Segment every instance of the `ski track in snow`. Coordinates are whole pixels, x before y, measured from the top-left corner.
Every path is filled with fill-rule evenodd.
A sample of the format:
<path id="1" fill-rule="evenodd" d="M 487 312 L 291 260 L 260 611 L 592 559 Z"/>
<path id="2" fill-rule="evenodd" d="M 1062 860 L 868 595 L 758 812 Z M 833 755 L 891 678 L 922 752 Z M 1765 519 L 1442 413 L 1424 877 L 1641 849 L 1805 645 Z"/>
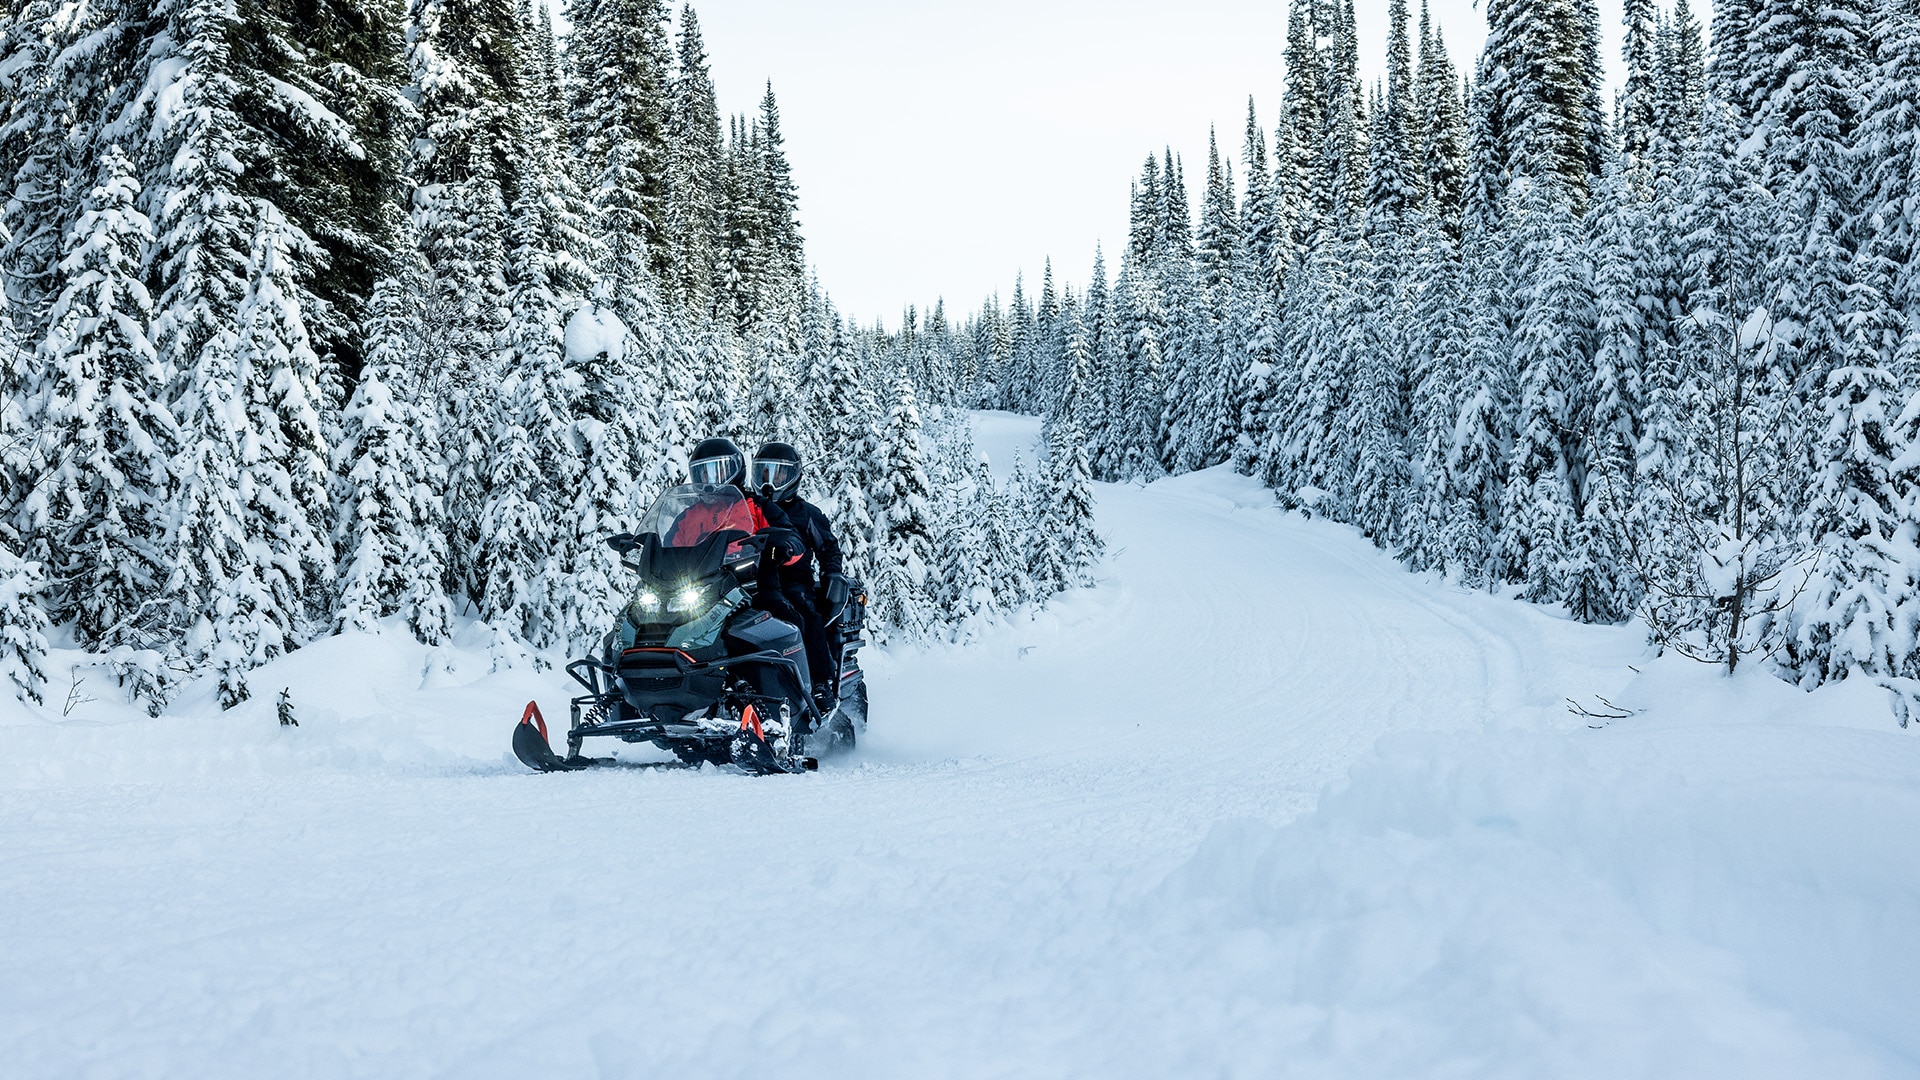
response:
<path id="1" fill-rule="evenodd" d="M 1712 686 L 1663 662 L 1635 681 L 1639 637 L 1413 577 L 1347 530 L 1280 512 L 1254 483 L 1215 470 L 1154 485 L 1099 487 L 1108 579 L 970 647 L 870 652 L 874 721 L 858 753 L 801 778 L 639 767 L 570 775 L 529 775 L 505 750 L 527 697 L 564 724 L 566 685 L 553 672 L 484 674 L 484 648 L 429 652 L 386 636 L 329 639 L 257 674 L 255 702 L 223 716 L 200 699 L 157 721 L 96 705 L 61 723 L 18 717 L 0 728 L 0 1059 L 8 1076 L 378 1077 L 927 1076 L 1920 1076 L 1910 974 L 1920 957 L 1920 871 L 1895 824 L 1917 821 L 1920 754 L 1910 736 L 1794 721 L 1805 695 L 1753 681 Z M 1641 704 L 1704 702 L 1590 730 L 1562 701 L 1599 694 Z M 1034 422 L 994 414 L 978 421 L 996 467 L 1036 433 Z M 271 690 L 290 684 L 303 727 L 274 726 Z M 1733 700 L 1752 729 L 1701 718 Z M 1857 693 L 1826 711 L 1866 715 Z"/>

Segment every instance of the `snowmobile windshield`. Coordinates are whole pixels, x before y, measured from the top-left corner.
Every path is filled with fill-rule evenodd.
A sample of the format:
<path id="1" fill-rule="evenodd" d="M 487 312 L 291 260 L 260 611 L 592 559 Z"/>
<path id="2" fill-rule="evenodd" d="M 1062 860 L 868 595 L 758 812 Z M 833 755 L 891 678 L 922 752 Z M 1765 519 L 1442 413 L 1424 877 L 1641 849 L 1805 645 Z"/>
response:
<path id="1" fill-rule="evenodd" d="M 750 535 L 758 532 L 760 527 L 752 505 L 736 487 L 716 485 L 683 485 L 669 490 L 658 499 L 643 518 L 639 531 L 643 533 L 657 533 L 664 548 L 693 548 L 720 531 L 736 531 Z"/>

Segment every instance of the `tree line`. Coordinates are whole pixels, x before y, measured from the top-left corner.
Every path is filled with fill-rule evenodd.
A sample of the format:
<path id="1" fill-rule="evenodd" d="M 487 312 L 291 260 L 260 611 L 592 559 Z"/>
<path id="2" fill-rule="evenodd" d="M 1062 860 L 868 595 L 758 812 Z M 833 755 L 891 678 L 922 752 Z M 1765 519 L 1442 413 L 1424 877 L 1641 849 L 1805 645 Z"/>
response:
<path id="1" fill-rule="evenodd" d="M 436 646 L 474 620 L 501 664 L 589 646 L 609 624 L 625 582 L 603 537 L 630 528 L 660 489 L 686 479 L 686 449 L 706 434 L 794 440 L 814 461 L 809 491 L 828 507 L 875 599 L 878 632 L 907 639 L 956 634 L 1084 580 L 1096 554 L 1084 462 L 1058 455 L 1036 476 L 996 482 L 977 466 L 964 425 L 921 390 L 902 335 L 847 324 L 807 269 L 796 192 L 771 85 L 754 116 L 721 117 L 696 13 L 654 0 L 573 0 L 565 38 L 530 0 L 107 0 L 89 5 L 13 0 L 0 27 L 0 283 L 0 664 L 23 699 L 41 699 L 50 640 L 89 651 L 135 699 L 157 711 L 185 680 L 212 673 L 225 706 L 248 699 L 247 671 L 330 632 L 399 627 Z M 956 565 L 984 528 L 997 536 L 996 559 Z"/>
<path id="2" fill-rule="evenodd" d="M 1644 621 L 1656 644 L 1732 669 L 1755 661 L 1808 688 L 1855 674 L 1889 686 L 1901 712 L 1920 682 L 1920 278 L 1912 247 L 1920 221 L 1920 16 L 1911 0 L 1731 0 L 1718 6 L 1711 41 L 1685 1 L 1625 5 L 1625 84 L 1609 105 L 1602 94 L 1598 12 L 1592 0 L 1493 0 L 1485 50 L 1462 78 L 1422 6 L 1416 28 L 1404 0 L 1392 0 L 1385 81 L 1360 83 L 1351 0 L 1296 0 L 1289 14 L 1285 86 L 1272 127 L 1251 103 L 1237 166 L 1213 144 L 1201 184 L 1190 196 L 1185 163 L 1170 153 L 1149 155 L 1132 187 L 1129 239 L 1112 274 L 1101 254 L 1083 291 L 1057 287 L 1050 264 L 1036 300 L 1018 283 L 1008 304 L 993 298 L 933 348 L 923 386 L 973 405 L 1038 410 L 1076 431 L 1100 480 L 1141 480 L 1224 464 L 1264 480 L 1285 504 L 1352 524 L 1414 569 L 1553 605 L 1586 622 Z"/>

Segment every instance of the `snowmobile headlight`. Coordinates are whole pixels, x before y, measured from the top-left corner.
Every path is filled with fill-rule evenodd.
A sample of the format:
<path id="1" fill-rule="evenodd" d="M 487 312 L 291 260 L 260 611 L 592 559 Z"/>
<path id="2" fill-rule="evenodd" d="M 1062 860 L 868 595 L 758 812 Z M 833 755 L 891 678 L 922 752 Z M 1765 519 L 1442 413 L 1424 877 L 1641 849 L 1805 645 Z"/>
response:
<path id="1" fill-rule="evenodd" d="M 634 602 L 635 607 L 640 611 L 650 613 L 659 611 L 661 604 L 660 597 L 651 590 L 642 590 L 637 595 Z"/>
<path id="2" fill-rule="evenodd" d="M 668 609 L 675 612 L 685 612 L 694 610 L 702 604 L 705 598 L 704 592 L 697 587 L 689 585 L 680 590 L 673 598 Z"/>

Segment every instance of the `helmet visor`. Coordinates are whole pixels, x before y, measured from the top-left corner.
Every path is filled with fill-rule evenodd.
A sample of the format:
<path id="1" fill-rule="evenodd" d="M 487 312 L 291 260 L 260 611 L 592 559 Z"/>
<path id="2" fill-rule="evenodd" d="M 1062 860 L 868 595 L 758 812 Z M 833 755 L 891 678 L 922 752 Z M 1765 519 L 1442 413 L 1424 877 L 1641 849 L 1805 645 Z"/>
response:
<path id="1" fill-rule="evenodd" d="M 734 482 L 741 469 L 743 459 L 741 455 L 724 455 L 696 460 L 690 464 L 690 477 L 693 483 L 703 485 L 721 485 Z"/>
<path id="2" fill-rule="evenodd" d="M 757 489 L 770 487 L 776 491 L 783 491 L 799 478 L 800 466 L 795 462 L 776 460 L 755 460 L 752 469 L 752 486 Z"/>

